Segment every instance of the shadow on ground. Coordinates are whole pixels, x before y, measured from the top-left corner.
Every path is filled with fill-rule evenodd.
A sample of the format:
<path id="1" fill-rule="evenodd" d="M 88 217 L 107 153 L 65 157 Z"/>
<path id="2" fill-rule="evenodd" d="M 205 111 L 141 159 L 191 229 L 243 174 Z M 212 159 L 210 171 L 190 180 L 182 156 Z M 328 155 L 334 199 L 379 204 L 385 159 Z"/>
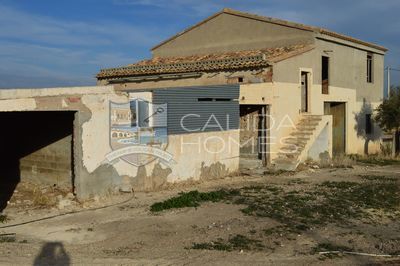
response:
<path id="1" fill-rule="evenodd" d="M 71 265 L 70 257 L 69 256 L 65 249 L 63 244 L 60 242 L 49 242 L 44 244 L 40 253 L 35 259 L 34 263 L 33 264 L 34 266 L 51 265 Z"/>
<path id="2" fill-rule="evenodd" d="M 11 198 L 13 194 L 16 187 L 20 181 L 20 176 L 19 161 L 16 159 L 12 160 L 5 160 L 3 161 L 5 166 L 3 169 L 0 180 L 1 180 L 0 185 L 0 213 L 7 207 L 7 203 Z"/>

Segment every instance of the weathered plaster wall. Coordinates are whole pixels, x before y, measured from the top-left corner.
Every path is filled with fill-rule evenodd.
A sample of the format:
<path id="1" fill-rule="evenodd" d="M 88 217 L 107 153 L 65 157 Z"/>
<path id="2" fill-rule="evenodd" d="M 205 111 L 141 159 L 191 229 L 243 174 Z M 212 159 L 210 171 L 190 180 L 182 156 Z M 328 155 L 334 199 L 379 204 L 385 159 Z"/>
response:
<path id="1" fill-rule="evenodd" d="M 194 181 L 218 178 L 237 173 L 239 169 L 239 130 L 232 130 L 230 131 L 224 131 L 197 133 L 168 136 L 168 145 L 166 152 L 172 154 L 174 163 L 170 164 L 160 163 L 159 159 L 137 169 L 131 166 L 132 173 L 136 173 L 131 180 L 135 190 L 146 190 L 144 191 L 159 189 L 164 187 L 171 183 L 176 183 L 186 181 Z"/>
<path id="2" fill-rule="evenodd" d="M 172 40 L 153 50 L 153 55 L 162 57 L 181 56 L 221 52 L 247 50 L 291 45 L 301 43 L 313 43 L 313 32 L 306 31 L 284 26 L 246 18 L 229 14 L 221 14 L 213 19 Z"/>

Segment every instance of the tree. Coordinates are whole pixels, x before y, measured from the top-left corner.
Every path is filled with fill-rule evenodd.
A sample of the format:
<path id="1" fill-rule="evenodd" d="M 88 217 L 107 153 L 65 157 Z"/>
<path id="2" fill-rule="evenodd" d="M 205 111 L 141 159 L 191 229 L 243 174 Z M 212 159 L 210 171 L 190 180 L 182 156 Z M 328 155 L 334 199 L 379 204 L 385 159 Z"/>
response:
<path id="1" fill-rule="evenodd" d="M 355 121 L 356 123 L 354 127 L 357 133 L 357 137 L 364 139 L 364 154 L 368 156 L 369 150 L 369 143 L 372 141 L 376 141 L 380 139 L 382 135 L 382 131 L 380 127 L 375 123 L 371 123 L 370 128 L 371 126 L 371 131 L 367 131 L 367 121 L 366 116 L 369 115 L 373 114 L 374 111 L 372 105 L 364 99 L 363 104 L 361 110 L 357 113 L 353 114 L 355 115 Z"/>
<path id="2" fill-rule="evenodd" d="M 395 139 L 396 155 L 398 152 L 399 143 L 400 127 L 400 86 L 391 90 L 389 98 L 384 100 L 382 104 L 380 104 L 376 110 L 377 112 L 375 119 L 379 125 L 384 131 L 388 132 L 395 133 Z"/>

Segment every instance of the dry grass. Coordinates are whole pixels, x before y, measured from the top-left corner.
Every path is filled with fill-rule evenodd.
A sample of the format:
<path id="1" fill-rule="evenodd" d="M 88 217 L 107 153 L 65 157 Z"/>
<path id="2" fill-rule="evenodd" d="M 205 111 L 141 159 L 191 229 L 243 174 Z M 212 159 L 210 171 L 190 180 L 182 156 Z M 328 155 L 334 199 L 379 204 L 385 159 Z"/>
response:
<path id="1" fill-rule="evenodd" d="M 221 238 L 215 241 L 202 243 L 194 243 L 191 248 L 191 249 L 195 249 L 216 250 L 223 251 L 246 250 L 261 250 L 265 247 L 264 246 L 260 240 L 251 239 L 245 236 L 241 235 L 237 235 L 235 236 L 230 238 L 226 241 L 225 241 Z"/>
<path id="2" fill-rule="evenodd" d="M 36 189 L 35 188 L 32 192 L 33 205 L 36 207 L 43 208 L 53 207 L 56 206 L 56 201 L 55 197 L 51 197 L 51 196 L 47 194 L 43 194 L 40 190 Z"/>
<path id="3" fill-rule="evenodd" d="M 335 156 L 332 160 L 330 166 L 334 168 L 353 168 L 353 167 L 356 163 L 356 161 L 352 158 L 349 156 L 342 154 L 341 155 Z"/>
<path id="4" fill-rule="evenodd" d="M 8 219 L 7 215 L 0 214 L 0 223 L 6 223 L 9 221 L 9 217 Z"/>
<path id="5" fill-rule="evenodd" d="M 327 158 L 318 162 L 314 161 L 313 159 L 309 158 L 304 162 L 303 166 L 307 167 L 305 169 L 301 168 L 302 164 L 301 163 L 298 169 L 299 170 L 306 170 L 308 166 L 309 167 L 317 166 L 321 168 L 353 168 L 357 163 L 357 162 L 353 157 L 346 155 L 342 154 L 331 158 Z"/>
<path id="6" fill-rule="evenodd" d="M 272 184 L 243 187 L 232 191 L 224 190 L 203 193 L 195 191 L 187 193 L 181 193 L 179 196 L 158 204 L 159 210 L 163 210 L 171 208 L 196 207 L 207 201 L 215 202 L 220 201 L 228 203 L 242 205 L 242 211 L 245 215 L 271 219 L 279 224 L 275 227 L 253 230 L 250 237 L 242 235 L 228 238 L 218 238 L 210 242 L 194 243 L 191 249 L 202 249 L 226 251 L 245 250 L 274 250 L 275 246 L 279 247 L 281 242 L 295 240 L 298 236 L 311 231 L 319 230 L 329 225 L 338 228 L 355 228 L 360 224 L 379 225 L 381 220 L 396 220 L 400 218 L 400 187 L 397 178 L 385 176 L 377 176 L 363 175 L 357 176 L 357 180 L 344 182 L 330 181 L 313 184 L 300 179 L 294 179 L 284 184 Z M 339 248 L 333 244 L 316 242 L 317 246 L 309 252 L 314 252 L 334 249 L 345 250 L 344 246 Z M 271 244 L 271 239 L 275 241 Z"/>
<path id="7" fill-rule="evenodd" d="M 392 158 L 394 157 L 389 156 L 379 155 L 372 155 L 366 156 L 354 155 L 349 156 L 355 161 L 358 163 L 361 163 L 371 165 L 387 166 L 388 165 L 400 165 L 400 158 L 398 157 Z"/>

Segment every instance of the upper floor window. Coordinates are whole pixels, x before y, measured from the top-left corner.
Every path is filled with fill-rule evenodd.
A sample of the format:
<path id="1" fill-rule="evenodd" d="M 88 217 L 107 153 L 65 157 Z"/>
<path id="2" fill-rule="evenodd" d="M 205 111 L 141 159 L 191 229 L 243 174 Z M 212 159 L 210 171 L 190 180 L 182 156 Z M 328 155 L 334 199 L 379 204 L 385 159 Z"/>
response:
<path id="1" fill-rule="evenodd" d="M 322 57 L 322 94 L 329 94 L 329 57 L 323 56 Z"/>
<path id="2" fill-rule="evenodd" d="M 368 53 L 367 56 L 367 81 L 368 83 L 372 83 L 373 81 L 373 57 L 372 53 Z"/>

